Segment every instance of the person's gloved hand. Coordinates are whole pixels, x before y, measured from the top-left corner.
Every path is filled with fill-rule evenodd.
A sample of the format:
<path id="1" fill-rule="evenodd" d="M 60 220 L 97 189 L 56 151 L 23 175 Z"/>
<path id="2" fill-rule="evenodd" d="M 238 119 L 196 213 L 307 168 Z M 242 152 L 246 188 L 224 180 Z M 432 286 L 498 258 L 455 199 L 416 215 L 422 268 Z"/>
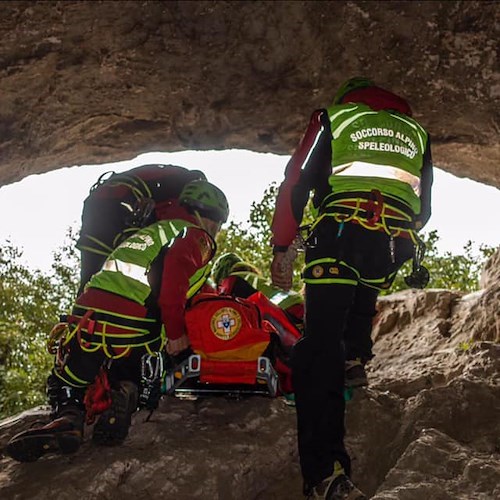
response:
<path id="1" fill-rule="evenodd" d="M 287 252 L 276 252 L 273 257 L 273 260 L 271 266 L 271 274 L 272 280 L 272 284 L 287 291 L 291 289 L 292 285 L 293 277 L 293 260 L 288 257 Z"/>

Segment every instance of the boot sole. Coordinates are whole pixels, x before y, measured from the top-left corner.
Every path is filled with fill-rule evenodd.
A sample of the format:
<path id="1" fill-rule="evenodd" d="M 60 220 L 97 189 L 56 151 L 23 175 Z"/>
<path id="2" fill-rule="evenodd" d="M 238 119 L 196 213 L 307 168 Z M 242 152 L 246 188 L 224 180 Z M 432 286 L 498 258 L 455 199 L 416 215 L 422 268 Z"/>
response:
<path id="1" fill-rule="evenodd" d="M 45 454 L 51 453 L 72 454 L 78 451 L 81 444 L 81 433 L 77 431 L 70 431 L 63 435 L 51 434 L 22 436 L 9 442 L 6 448 L 6 453 L 15 460 L 21 462 L 35 462 Z"/>
<path id="2" fill-rule="evenodd" d="M 128 396 L 119 391 L 112 391 L 112 404 L 110 408 L 101 414 L 97 422 L 94 427 L 93 434 L 93 440 L 97 445 L 112 446 L 122 444 L 127 436 L 131 421 L 131 416 L 128 410 Z"/>

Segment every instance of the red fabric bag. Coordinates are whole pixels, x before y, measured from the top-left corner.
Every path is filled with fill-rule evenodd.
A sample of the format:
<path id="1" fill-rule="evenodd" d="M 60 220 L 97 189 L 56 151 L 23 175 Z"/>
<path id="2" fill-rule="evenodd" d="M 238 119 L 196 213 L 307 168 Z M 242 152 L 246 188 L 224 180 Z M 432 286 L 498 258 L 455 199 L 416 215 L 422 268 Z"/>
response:
<path id="1" fill-rule="evenodd" d="M 186 312 L 186 321 L 187 331 L 193 351 L 201 356 L 201 367 L 200 382 L 220 384 L 257 384 L 257 360 L 268 348 L 273 330 L 270 324 L 263 321 L 258 307 L 254 304 L 242 299 L 208 293 L 200 293 L 193 298 L 189 307 Z"/>

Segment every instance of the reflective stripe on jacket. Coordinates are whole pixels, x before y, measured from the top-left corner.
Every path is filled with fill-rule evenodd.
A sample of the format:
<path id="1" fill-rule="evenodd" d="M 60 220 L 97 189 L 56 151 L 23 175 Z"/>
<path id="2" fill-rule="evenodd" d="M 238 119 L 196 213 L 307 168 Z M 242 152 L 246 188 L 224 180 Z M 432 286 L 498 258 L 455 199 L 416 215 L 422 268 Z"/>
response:
<path id="1" fill-rule="evenodd" d="M 170 247 L 176 239 L 184 236 L 188 227 L 198 227 L 193 224 L 182 220 L 163 220 L 140 230 L 117 247 L 108 258 L 100 271 L 92 277 L 88 284 L 89 288 L 96 288 L 110 292 L 126 298 L 143 305 L 151 293 L 151 288 L 148 275 L 152 264 L 165 247 Z M 188 296 L 194 294 L 203 282 L 206 275 L 204 267 L 193 275 L 190 280 L 190 290 Z M 197 288 L 192 293 L 191 288 Z"/>

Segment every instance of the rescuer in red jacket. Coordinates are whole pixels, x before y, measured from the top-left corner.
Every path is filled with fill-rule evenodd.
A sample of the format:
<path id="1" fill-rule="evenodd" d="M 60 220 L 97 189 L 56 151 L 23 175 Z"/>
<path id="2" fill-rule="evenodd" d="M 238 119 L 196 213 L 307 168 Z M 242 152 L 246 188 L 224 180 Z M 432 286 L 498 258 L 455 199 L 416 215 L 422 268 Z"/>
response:
<path id="1" fill-rule="evenodd" d="M 163 219 L 137 231 L 112 251 L 99 272 L 93 275 L 76 301 L 68 318 L 68 324 L 59 340 L 54 366 L 48 381 L 48 395 L 53 411 L 50 424 L 32 428 L 13 437 L 8 443 L 7 452 L 14 459 L 24 462 L 36 460 L 45 453 L 74 453 L 79 447 L 82 440 L 85 411 L 84 399 L 86 390 L 94 381 L 102 368 L 112 361 L 149 353 L 153 354 L 164 348 L 172 356 L 182 355 L 190 346 L 185 324 L 185 309 L 188 298 L 204 283 L 209 263 L 215 252 L 215 237 L 228 216 L 228 205 L 225 195 L 215 186 L 203 180 L 187 183 L 178 198 L 177 219 Z M 137 380 L 127 372 L 127 379 L 112 391 L 112 404 L 99 418 L 93 429 L 93 439 L 99 444 L 120 444 L 128 433 L 132 413 L 137 407 Z"/>
<path id="2" fill-rule="evenodd" d="M 377 86 L 367 78 L 356 78 L 348 81 L 340 88 L 331 107 L 314 111 L 302 141 L 286 167 L 285 179 L 280 187 L 272 226 L 274 254 L 271 270 L 274 285 L 288 290 L 292 283 L 293 261 L 288 258 L 288 250 L 295 238 L 311 191 L 315 219 L 306 237 L 306 263 L 303 273 L 306 300 L 305 335 L 295 346 L 292 360 L 293 382 L 296 400 L 299 451 L 305 494 L 308 498 L 346 499 L 352 500 L 366 498 L 350 481 L 351 463 L 344 444 L 344 403 L 345 360 L 358 362 L 358 370 L 372 356 L 370 335 L 378 292 L 390 287 L 400 266 L 415 255 L 413 272 L 408 282 L 414 286 L 425 286 L 426 270 L 420 264 L 420 244 L 416 233 L 429 219 L 432 170 L 429 135 L 413 118 L 410 107 L 404 99 Z"/>
<path id="3" fill-rule="evenodd" d="M 81 274 L 79 295 L 92 275 L 99 271 L 106 258 L 116 246 L 138 229 L 161 219 L 176 218 L 178 214 L 178 197 L 185 185 L 194 180 L 207 180 L 202 172 L 173 165 L 147 164 L 121 173 L 108 172 L 102 175 L 91 189 L 89 195 L 84 202 L 80 235 L 76 245 L 81 253 Z"/>

